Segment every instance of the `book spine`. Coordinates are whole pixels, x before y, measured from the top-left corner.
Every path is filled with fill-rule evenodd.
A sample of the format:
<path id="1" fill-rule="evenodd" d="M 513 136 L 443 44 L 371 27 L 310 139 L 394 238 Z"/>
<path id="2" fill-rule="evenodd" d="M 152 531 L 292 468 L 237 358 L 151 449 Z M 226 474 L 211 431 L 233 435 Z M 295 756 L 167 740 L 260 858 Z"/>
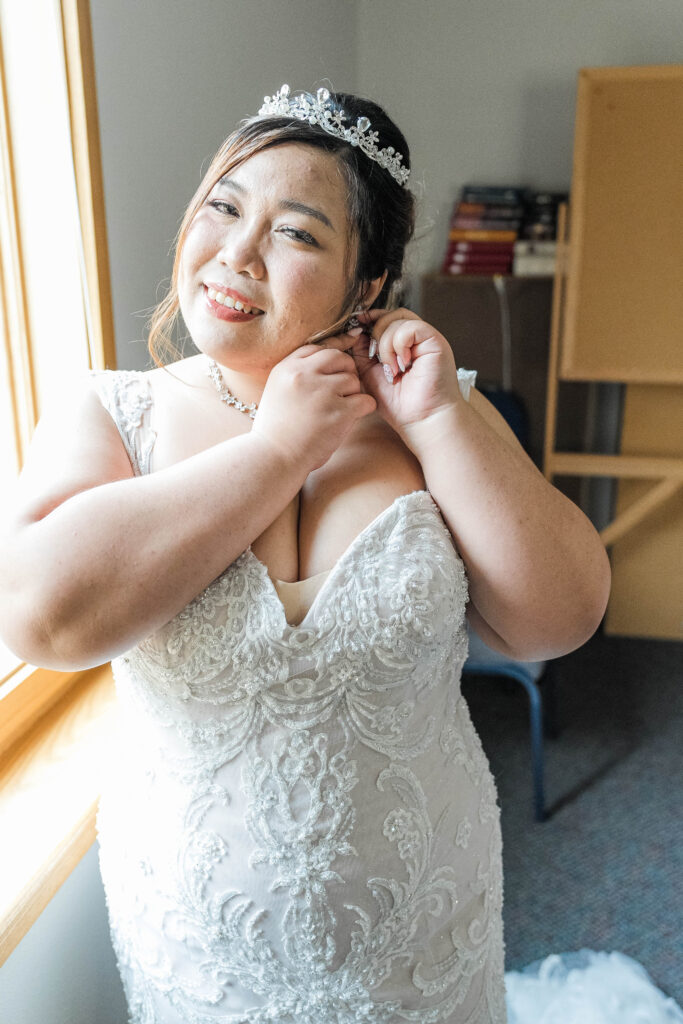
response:
<path id="1" fill-rule="evenodd" d="M 501 205 L 519 205 L 523 203 L 526 195 L 526 188 L 506 186 L 480 186 L 469 184 L 463 186 L 460 197 L 461 201 L 476 203 L 497 203 Z"/>
<path id="2" fill-rule="evenodd" d="M 468 229 L 452 228 L 449 232 L 449 241 L 456 241 L 504 242 L 514 242 L 518 236 L 517 230 L 498 230 L 476 229 Z"/>
<path id="3" fill-rule="evenodd" d="M 450 256 L 448 263 L 467 265 L 487 264 L 492 265 L 509 265 L 512 261 L 512 256 L 504 254 L 473 254 L 455 253 Z"/>
<path id="4" fill-rule="evenodd" d="M 513 270 L 516 275 L 523 276 L 554 276 L 556 267 L 555 260 L 547 257 L 522 256 L 515 258 L 513 265 Z"/>
<path id="5" fill-rule="evenodd" d="M 521 205 L 514 205 L 510 206 L 484 203 L 461 202 L 456 203 L 455 211 L 456 215 L 475 216 L 486 216 L 504 219 L 513 218 L 517 219 L 522 217 L 524 210 Z"/>
<path id="6" fill-rule="evenodd" d="M 506 242 L 502 243 L 494 242 L 486 242 L 458 241 L 449 243 L 449 252 L 472 253 L 494 253 L 513 254 L 515 242 Z"/>
<path id="7" fill-rule="evenodd" d="M 521 223 L 519 219 L 500 219 L 485 217 L 476 217 L 464 216 L 459 214 L 452 220 L 451 229 L 483 229 L 491 231 L 496 230 L 513 230 L 518 231 Z"/>
<path id="8" fill-rule="evenodd" d="M 542 240 L 538 241 L 530 240 L 518 240 L 514 246 L 515 257 L 522 255 L 529 255 L 550 257 L 555 258 L 557 250 L 557 244 L 556 240 Z"/>
<path id="9" fill-rule="evenodd" d="M 490 266 L 486 265 L 464 266 L 460 264 L 453 264 L 446 270 L 447 274 L 457 276 L 491 276 L 495 274 L 510 274 L 510 267 L 504 268 L 494 265 Z"/>

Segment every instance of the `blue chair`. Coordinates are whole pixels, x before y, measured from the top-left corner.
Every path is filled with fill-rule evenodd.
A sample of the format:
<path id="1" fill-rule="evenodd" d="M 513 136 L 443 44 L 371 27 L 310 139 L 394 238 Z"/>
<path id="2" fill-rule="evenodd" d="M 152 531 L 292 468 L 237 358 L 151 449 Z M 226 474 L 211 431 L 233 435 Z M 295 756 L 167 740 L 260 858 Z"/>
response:
<path id="1" fill-rule="evenodd" d="M 529 698 L 531 739 L 534 816 L 537 822 L 544 822 L 548 816 L 545 808 L 544 787 L 544 733 L 550 736 L 557 736 L 555 697 L 553 680 L 549 675 L 544 681 L 547 698 L 545 713 L 541 691 L 538 684 L 546 669 L 546 662 L 528 662 L 516 661 L 489 648 L 468 625 L 469 653 L 463 669 L 463 674 L 490 675 L 501 676 L 518 680 L 525 688 Z"/>

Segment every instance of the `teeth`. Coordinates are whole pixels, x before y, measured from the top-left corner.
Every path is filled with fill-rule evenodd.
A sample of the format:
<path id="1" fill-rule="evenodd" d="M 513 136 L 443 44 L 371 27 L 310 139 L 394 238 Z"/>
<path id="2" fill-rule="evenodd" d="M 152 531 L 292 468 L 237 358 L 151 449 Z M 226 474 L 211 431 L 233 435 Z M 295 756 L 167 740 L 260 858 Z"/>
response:
<path id="1" fill-rule="evenodd" d="M 207 287 L 207 293 L 209 298 L 226 306 L 250 314 L 259 315 L 262 311 L 255 307 L 250 306 L 232 298 L 232 297 L 221 292 L 218 292 L 211 287 Z"/>

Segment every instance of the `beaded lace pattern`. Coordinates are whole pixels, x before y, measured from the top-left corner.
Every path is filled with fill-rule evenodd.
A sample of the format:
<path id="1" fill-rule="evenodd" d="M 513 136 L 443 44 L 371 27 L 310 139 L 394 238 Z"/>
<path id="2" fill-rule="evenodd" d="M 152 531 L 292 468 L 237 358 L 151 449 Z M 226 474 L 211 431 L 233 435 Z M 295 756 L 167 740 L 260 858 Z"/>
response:
<path id="1" fill-rule="evenodd" d="M 300 625 L 290 626 L 266 568 L 249 549 L 165 626 L 112 663 L 121 707 L 121 755 L 104 790 L 98 820 L 100 860 L 117 957 L 133 1024 L 388 1024 L 504 1024 L 501 841 L 495 785 L 458 685 L 468 647 L 464 619 L 468 580 L 449 533 L 428 491 L 418 491 L 398 498 L 357 537 L 333 568 Z M 145 375 L 108 380 L 99 373 L 96 385 L 131 449 L 150 449 L 131 435 L 151 432 Z"/>

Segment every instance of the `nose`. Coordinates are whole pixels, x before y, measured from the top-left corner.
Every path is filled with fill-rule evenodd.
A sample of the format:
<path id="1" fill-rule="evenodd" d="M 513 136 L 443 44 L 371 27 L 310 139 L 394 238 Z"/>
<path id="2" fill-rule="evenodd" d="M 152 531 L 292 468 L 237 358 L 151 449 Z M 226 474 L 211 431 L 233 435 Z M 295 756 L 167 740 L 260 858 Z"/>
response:
<path id="1" fill-rule="evenodd" d="M 245 274 L 253 278 L 262 278 L 264 273 L 264 266 L 260 243 L 260 236 L 257 224 L 250 224 L 244 217 L 231 223 L 229 228 L 226 232 L 217 258 L 237 274 Z"/>

